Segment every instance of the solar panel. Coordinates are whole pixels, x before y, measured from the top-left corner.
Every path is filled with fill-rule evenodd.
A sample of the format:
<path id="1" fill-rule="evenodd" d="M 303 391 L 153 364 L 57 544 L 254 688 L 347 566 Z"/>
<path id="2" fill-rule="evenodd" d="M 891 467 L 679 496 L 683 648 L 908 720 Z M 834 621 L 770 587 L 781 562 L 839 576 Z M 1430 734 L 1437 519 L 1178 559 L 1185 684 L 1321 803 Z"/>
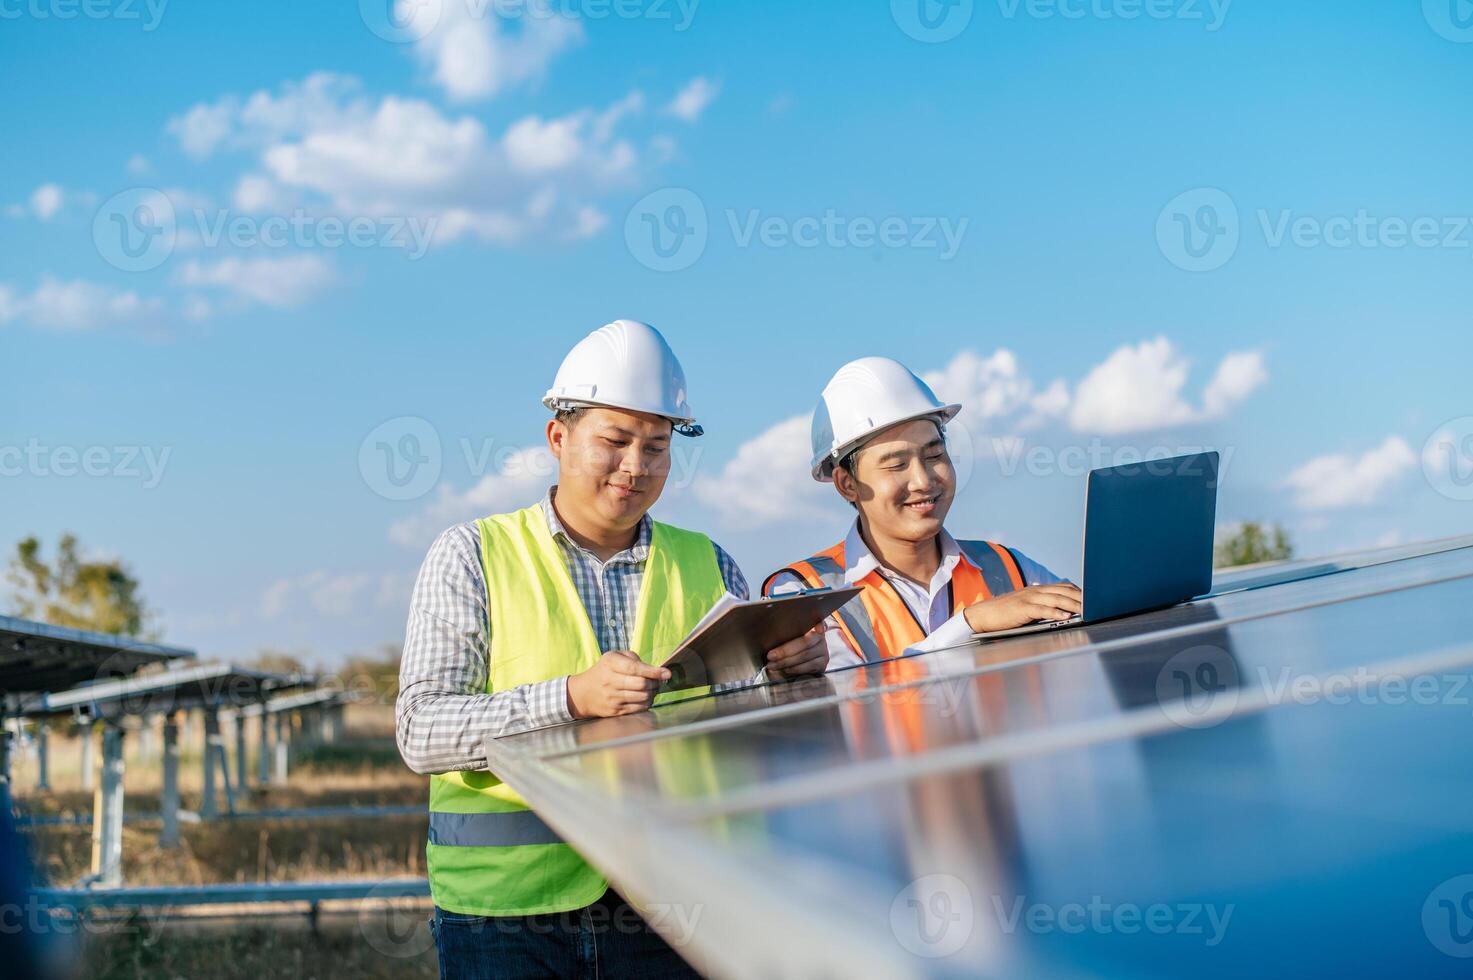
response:
<path id="1" fill-rule="evenodd" d="M 254 717 L 264 712 L 270 714 L 323 705 L 344 704 L 357 700 L 357 694 L 335 687 L 324 687 L 281 696 L 247 705 L 239 712 L 242 717 Z"/>
<path id="2" fill-rule="evenodd" d="M 116 717 L 126 715 L 143 715 L 208 706 L 229 707 L 253 704 L 277 694 L 314 685 L 316 680 L 308 675 L 275 673 L 240 667 L 227 663 L 207 663 L 171 669 L 123 679 L 90 684 L 64 691 L 42 694 L 21 702 L 20 715 L 39 716 L 84 712 L 94 717 Z"/>
<path id="3" fill-rule="evenodd" d="M 17 694 L 63 690 L 88 681 L 128 676 L 147 665 L 197 656 L 193 650 L 148 643 L 114 635 L 65 628 L 0 615 L 0 694 Z"/>
<path id="4" fill-rule="evenodd" d="M 700 902 L 719 924 L 694 935 L 688 951 L 744 975 L 833 971 L 833 949 L 863 950 L 860 970 L 899 975 L 1244 975 L 1272 957 L 1276 973 L 1455 975 L 1466 965 L 1443 949 L 1473 952 L 1473 922 L 1465 915 L 1473 874 L 1473 781 L 1445 752 L 1473 732 L 1473 548 L 1464 546 L 1324 573 L 1308 562 L 1302 578 L 1094 627 L 1009 639 L 838 672 L 807 683 L 743 691 L 660 707 L 647 715 L 578 724 L 487 742 L 488 760 L 544 817 L 624 888 L 655 903 Z M 771 925 L 777 908 L 804 939 L 771 964 L 746 938 Z M 720 878 L 730 886 L 725 896 L 700 883 Z"/>

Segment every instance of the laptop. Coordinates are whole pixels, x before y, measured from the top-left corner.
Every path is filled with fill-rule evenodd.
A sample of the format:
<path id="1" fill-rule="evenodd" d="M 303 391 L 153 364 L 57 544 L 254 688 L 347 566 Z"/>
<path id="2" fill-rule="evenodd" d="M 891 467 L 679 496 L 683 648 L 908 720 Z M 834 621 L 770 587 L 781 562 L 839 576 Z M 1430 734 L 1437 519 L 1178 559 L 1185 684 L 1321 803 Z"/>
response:
<path id="1" fill-rule="evenodd" d="M 990 639 L 1076 626 L 1172 606 L 1211 591 L 1219 460 L 1219 453 L 1212 451 L 1090 471 L 1087 479 L 1082 588 L 1084 612 L 1070 619 L 1040 622 L 1014 629 L 977 634 L 978 638 Z"/>

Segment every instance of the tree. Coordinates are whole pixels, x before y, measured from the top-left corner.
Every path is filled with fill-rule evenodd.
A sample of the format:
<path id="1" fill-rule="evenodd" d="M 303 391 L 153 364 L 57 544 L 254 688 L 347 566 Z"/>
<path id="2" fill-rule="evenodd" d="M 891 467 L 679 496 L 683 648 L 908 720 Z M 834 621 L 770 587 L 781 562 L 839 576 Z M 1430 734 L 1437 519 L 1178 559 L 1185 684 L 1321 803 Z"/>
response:
<path id="1" fill-rule="evenodd" d="M 287 652 L 270 649 L 263 649 L 257 654 L 252 663 L 255 668 L 264 671 L 289 674 L 296 673 L 306 674 L 310 672 L 305 662 L 301 657 Z"/>
<path id="2" fill-rule="evenodd" d="M 1229 568 L 1244 565 L 1292 559 L 1294 555 L 1294 548 L 1285 529 L 1276 522 L 1270 531 L 1257 521 L 1245 521 L 1218 541 L 1215 547 L 1214 564 L 1216 568 Z"/>
<path id="3" fill-rule="evenodd" d="M 147 627 L 151 615 L 139 592 L 139 582 L 120 560 L 84 560 L 79 557 L 75 535 L 65 534 L 59 540 L 55 565 L 49 565 L 42 559 L 40 542 L 33 536 L 19 542 L 5 576 L 14 590 L 12 601 L 15 615 L 64 627 L 91 630 L 137 638 L 155 639 Z"/>

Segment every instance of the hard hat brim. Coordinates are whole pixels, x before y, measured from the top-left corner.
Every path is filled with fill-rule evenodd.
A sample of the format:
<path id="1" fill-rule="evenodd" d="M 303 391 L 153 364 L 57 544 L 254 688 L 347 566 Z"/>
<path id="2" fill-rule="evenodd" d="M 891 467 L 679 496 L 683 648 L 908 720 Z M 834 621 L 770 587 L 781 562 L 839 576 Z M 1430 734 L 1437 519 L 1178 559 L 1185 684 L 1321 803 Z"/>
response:
<path id="1" fill-rule="evenodd" d="M 878 433 L 898 425 L 921 419 L 934 418 L 942 427 L 952 421 L 961 411 L 963 406 L 957 403 L 888 421 L 831 450 L 813 461 L 811 472 L 814 479 L 819 482 L 830 483 L 834 480 L 832 474 L 837 462 L 856 449 L 861 447 Z"/>
<path id="2" fill-rule="evenodd" d="M 634 412 L 665 418 L 671 421 L 676 430 L 694 425 L 696 421 L 693 416 L 681 416 L 673 415 L 656 407 L 615 400 L 570 398 L 550 391 L 541 399 L 545 407 L 554 412 L 569 408 L 579 407 L 594 408 L 608 408 Z"/>

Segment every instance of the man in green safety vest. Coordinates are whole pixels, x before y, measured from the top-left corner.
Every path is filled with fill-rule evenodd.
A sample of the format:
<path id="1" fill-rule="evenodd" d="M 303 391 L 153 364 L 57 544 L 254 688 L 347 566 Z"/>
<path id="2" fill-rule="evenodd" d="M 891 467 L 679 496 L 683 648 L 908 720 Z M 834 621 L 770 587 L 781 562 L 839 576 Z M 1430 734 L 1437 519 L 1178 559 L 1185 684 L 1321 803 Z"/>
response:
<path id="1" fill-rule="evenodd" d="M 406 633 L 395 719 L 400 753 L 413 770 L 431 776 L 427 862 L 435 910 L 432 920 L 442 978 L 578 975 L 612 977 L 692 975 L 690 968 L 518 794 L 484 768 L 482 740 L 589 717 L 609 717 L 647 710 L 668 671 L 657 666 L 726 591 L 747 598 L 747 584 L 734 561 L 708 538 L 648 518 L 670 472 L 673 437 L 701 435 L 687 401 L 684 371 L 663 337 L 647 324 L 621 319 L 590 334 L 569 352 L 543 402 L 555 414 L 545 428 L 548 447 L 558 464 L 557 483 L 537 505 L 450 528 L 432 545 L 416 581 Z M 769 653 L 765 673 L 775 680 L 825 671 L 829 658 L 822 627 Z"/>

